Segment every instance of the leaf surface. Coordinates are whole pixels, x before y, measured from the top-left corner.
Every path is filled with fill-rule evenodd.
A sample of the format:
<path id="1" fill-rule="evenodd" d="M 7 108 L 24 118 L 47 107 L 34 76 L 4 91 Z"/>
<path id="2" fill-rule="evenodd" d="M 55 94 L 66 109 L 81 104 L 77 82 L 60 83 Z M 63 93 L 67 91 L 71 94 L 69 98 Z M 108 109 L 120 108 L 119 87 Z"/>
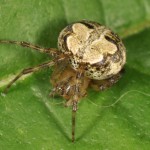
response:
<path id="1" fill-rule="evenodd" d="M 49 82 L 52 70 L 51 68 L 25 77 L 16 83 L 10 90 L 6 96 L 0 94 L 0 146 L 2 150 L 14 150 L 27 149 L 52 150 L 83 149 L 104 150 L 108 149 L 113 150 L 125 150 L 130 149 L 135 150 L 139 149 L 148 150 L 150 146 L 150 90 L 150 58 L 150 41 L 150 28 L 150 4 L 149 0 L 128 0 L 124 1 L 116 0 L 81 0 L 71 1 L 63 0 L 31 0 L 33 1 L 25 0 L 0 0 L 0 39 L 5 39 L 21 41 L 26 41 L 46 47 L 57 47 L 57 38 L 61 30 L 69 23 L 84 19 L 93 20 L 106 25 L 116 32 L 122 37 L 127 49 L 127 63 L 125 67 L 125 73 L 119 82 L 111 88 L 103 92 L 97 92 L 89 89 L 88 95 L 79 105 L 79 109 L 77 113 L 76 140 L 73 145 L 71 141 L 71 108 L 64 108 L 63 104 L 56 105 L 64 100 L 61 97 L 49 98 L 48 95 L 52 87 Z M 2 91 L 8 82 L 18 73 L 24 68 L 35 66 L 50 59 L 47 55 L 36 52 L 32 50 L 11 45 L 0 45 L 0 91 Z M 113 107 L 102 107 L 110 105 L 117 102 Z"/>

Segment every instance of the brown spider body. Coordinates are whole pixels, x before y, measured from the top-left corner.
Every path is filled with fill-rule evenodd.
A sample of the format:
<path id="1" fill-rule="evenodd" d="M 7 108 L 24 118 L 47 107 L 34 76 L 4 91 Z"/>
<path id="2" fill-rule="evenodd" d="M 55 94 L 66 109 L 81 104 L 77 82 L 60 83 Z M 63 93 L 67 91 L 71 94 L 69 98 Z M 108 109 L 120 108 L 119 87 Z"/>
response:
<path id="1" fill-rule="evenodd" d="M 64 28 L 61 32 L 58 39 L 58 51 L 53 48 L 42 48 L 38 46 L 25 42 L 21 42 L 4 40 L 0 40 L 0 43 L 14 44 L 19 45 L 25 47 L 31 48 L 40 52 L 49 54 L 55 58 L 51 61 L 47 62 L 32 68 L 25 69 L 19 74 L 9 83 L 5 89 L 5 94 L 13 83 L 19 79 L 23 75 L 37 71 L 47 67 L 54 66 L 54 70 L 50 80 L 54 88 L 50 94 L 51 95 L 57 94 L 63 97 L 66 101 L 66 106 L 72 106 L 72 142 L 75 138 L 75 117 L 77 109 L 77 105 L 80 100 L 86 95 L 87 89 L 90 86 L 95 89 L 101 91 L 110 87 L 114 84 L 120 79 L 122 70 L 126 61 L 126 55 L 125 48 L 122 42 L 119 37 L 106 27 L 99 24 L 95 22 L 82 20 L 82 21 L 74 23 Z"/>
<path id="2" fill-rule="evenodd" d="M 66 101 L 65 107 L 66 106 L 71 106 L 72 104 L 72 96 L 74 95 L 76 82 L 76 71 L 72 69 L 69 65 L 65 67 L 64 68 L 65 63 L 63 61 L 62 64 L 60 64 L 56 65 L 53 73 L 50 79 L 50 81 L 54 88 L 51 93 L 51 95 L 53 95 L 57 94 L 63 97 Z M 90 79 L 86 77 L 84 77 L 82 83 L 83 83 L 81 87 L 80 85 L 80 91 L 78 93 L 78 101 L 82 99 L 86 94 L 86 91 L 89 85 L 90 81 Z"/>

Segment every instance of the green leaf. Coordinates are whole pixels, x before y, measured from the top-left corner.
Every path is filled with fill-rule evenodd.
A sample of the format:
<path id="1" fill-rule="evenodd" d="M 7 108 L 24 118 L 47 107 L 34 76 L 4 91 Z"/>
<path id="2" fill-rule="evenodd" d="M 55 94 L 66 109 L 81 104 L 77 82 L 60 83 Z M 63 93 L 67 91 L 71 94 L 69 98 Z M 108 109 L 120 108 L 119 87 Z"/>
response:
<path id="1" fill-rule="evenodd" d="M 150 146 L 150 90 L 150 70 L 150 45 L 149 41 L 150 37 L 150 29 L 145 27 L 150 27 L 150 4 L 149 0 L 128 0 L 124 1 L 116 0 L 115 1 L 109 0 L 69 0 L 71 1 L 63 0 L 31 0 L 33 1 L 25 0 L 0 0 L 0 39 L 5 39 L 22 41 L 26 41 L 46 47 L 57 47 L 57 38 L 61 30 L 69 23 L 83 19 L 92 20 L 99 22 L 106 25 L 111 28 L 122 37 L 127 49 L 127 63 L 125 67 L 125 73 L 119 82 L 111 88 L 103 92 L 97 92 L 89 89 L 87 97 L 83 99 L 79 105 L 79 109 L 77 113 L 76 136 L 76 140 L 74 144 L 71 141 L 71 108 L 64 108 L 63 104 L 55 104 L 63 102 L 62 97 L 49 98 L 48 95 L 52 87 L 49 82 L 52 69 L 45 70 L 25 77 L 16 83 L 10 90 L 6 96 L 0 94 L 0 149 L 4 150 L 31 149 L 48 150 L 73 149 L 114 150 L 125 150 L 129 149 L 134 150 L 140 149 L 144 150 L 148 150 Z M 33 66 L 49 60 L 49 56 L 38 53 L 32 50 L 11 45 L 0 45 L 0 90 L 2 91 L 8 82 L 19 72 L 24 68 Z M 114 103 L 112 107 L 102 107 L 110 105 Z"/>

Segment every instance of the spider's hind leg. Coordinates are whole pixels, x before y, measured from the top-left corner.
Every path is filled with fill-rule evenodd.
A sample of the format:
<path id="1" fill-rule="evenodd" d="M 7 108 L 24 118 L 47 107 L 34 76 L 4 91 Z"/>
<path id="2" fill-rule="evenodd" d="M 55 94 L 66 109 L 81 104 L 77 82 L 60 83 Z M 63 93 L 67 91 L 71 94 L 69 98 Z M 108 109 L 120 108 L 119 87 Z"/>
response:
<path id="1" fill-rule="evenodd" d="M 101 80 L 91 80 L 90 85 L 91 87 L 97 91 L 101 91 L 105 90 L 109 88 L 119 81 L 119 80 L 124 72 L 124 69 L 122 69 L 119 73 L 107 79 Z"/>

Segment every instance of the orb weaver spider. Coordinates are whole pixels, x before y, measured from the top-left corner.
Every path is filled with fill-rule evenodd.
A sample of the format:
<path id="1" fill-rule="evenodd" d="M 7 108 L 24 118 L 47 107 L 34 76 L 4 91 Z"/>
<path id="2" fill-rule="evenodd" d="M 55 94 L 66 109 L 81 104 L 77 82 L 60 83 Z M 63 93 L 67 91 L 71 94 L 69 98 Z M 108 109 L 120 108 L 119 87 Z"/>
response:
<path id="1" fill-rule="evenodd" d="M 98 23 L 92 21 L 82 20 L 83 21 L 76 22 L 69 25 L 62 30 L 58 38 L 58 50 L 54 48 L 43 48 L 26 42 L 22 42 L 5 40 L 0 40 L 0 43 L 13 44 L 32 49 L 52 56 L 54 59 L 44 63 L 32 68 L 28 68 L 21 71 L 7 86 L 4 91 L 6 93 L 12 85 L 15 82 L 24 75 L 44 69 L 48 67 L 55 66 L 54 71 L 50 80 L 53 87 L 52 91 L 49 95 L 53 95 L 57 94 L 63 97 L 66 101 L 65 106 L 72 106 L 72 143 L 75 139 L 75 124 L 76 112 L 78 108 L 78 103 L 86 94 L 87 88 L 90 86 L 96 90 L 101 91 L 106 89 L 110 87 L 114 84 L 120 79 L 122 70 L 126 61 L 126 51 L 124 46 L 120 38 L 108 28 Z"/>

